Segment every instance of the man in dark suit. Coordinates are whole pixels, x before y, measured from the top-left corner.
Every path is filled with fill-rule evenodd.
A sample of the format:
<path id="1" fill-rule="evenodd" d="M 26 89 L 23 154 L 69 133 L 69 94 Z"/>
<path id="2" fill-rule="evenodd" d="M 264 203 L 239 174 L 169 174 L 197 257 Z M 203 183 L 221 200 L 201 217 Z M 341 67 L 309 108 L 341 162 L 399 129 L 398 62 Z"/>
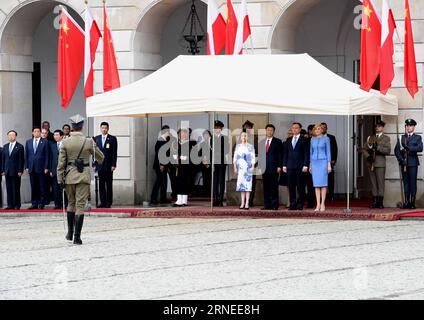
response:
<path id="1" fill-rule="evenodd" d="M 299 122 L 293 122 L 292 127 L 293 136 L 287 139 L 287 141 L 284 152 L 283 163 L 283 170 L 288 176 L 288 182 L 290 198 L 290 205 L 289 210 L 303 210 L 304 196 L 304 180 L 303 173 L 308 172 L 309 162 L 309 155 L 308 142 L 306 138 L 300 134 L 302 126 Z"/>
<path id="2" fill-rule="evenodd" d="M 41 138 L 41 129 L 37 126 L 33 128 L 33 138 L 27 140 L 25 148 L 25 167 L 30 176 L 31 192 L 31 202 L 32 204 L 29 210 L 36 209 L 44 209 L 46 202 L 46 182 L 45 176 L 49 171 L 49 142 L 45 139 Z"/>
<path id="3" fill-rule="evenodd" d="M 49 163 L 49 173 L 53 183 L 53 193 L 54 197 L 55 209 L 63 209 L 63 202 L 62 191 L 58 184 L 57 177 L 57 172 L 58 158 L 64 134 L 62 130 L 54 130 L 54 136 L 55 142 L 51 142 L 49 148 L 50 146 L 49 158 L 50 156 Z M 65 199 L 65 208 L 66 206 L 66 197 Z"/>
<path id="4" fill-rule="evenodd" d="M 228 137 L 222 134 L 222 130 L 224 125 L 221 121 L 217 120 L 214 123 L 214 133 L 212 141 L 213 155 L 213 159 L 214 163 L 213 168 L 213 206 L 223 206 L 223 202 L 225 187 L 226 178 L 227 158 L 229 150 L 229 142 Z"/>
<path id="5" fill-rule="evenodd" d="M 328 176 L 328 188 L 329 192 L 327 200 L 333 201 L 334 199 L 335 176 L 335 167 L 337 162 L 338 150 L 337 142 L 335 136 L 327 133 L 327 129 L 328 129 L 327 125 L 325 122 L 321 123 L 323 131 L 323 135 L 327 135 L 330 140 L 331 163 L 331 165 L 332 169 Z"/>
<path id="6" fill-rule="evenodd" d="M 17 131 L 11 130 L 7 133 L 9 143 L 5 144 L 2 153 L 2 175 L 4 175 L 6 179 L 7 197 L 7 206 L 6 210 L 19 210 L 21 206 L 20 188 L 21 184 L 21 177 L 24 171 L 24 146 L 16 141 L 17 135 Z"/>
<path id="7" fill-rule="evenodd" d="M 50 142 L 55 142 L 54 135 L 50 130 L 50 123 L 47 121 L 43 121 L 42 126 L 41 130 L 42 129 L 44 129 L 48 132 L 47 133 L 46 139 Z"/>
<path id="8" fill-rule="evenodd" d="M 416 121 L 412 119 L 407 119 L 405 122 L 405 133 L 399 137 L 394 151 L 397 159 L 402 170 L 402 173 L 404 189 L 405 201 L 402 208 L 407 209 L 415 209 L 415 204 L 417 188 L 417 176 L 419 163 L 418 152 L 423 152 L 423 144 L 421 136 L 414 133 Z"/>
<path id="9" fill-rule="evenodd" d="M 274 136 L 275 128 L 272 124 L 268 124 L 265 129 L 266 131 L 266 138 L 259 143 L 259 155 L 261 159 L 259 164 L 262 170 L 263 189 L 264 199 L 264 206 L 261 210 L 278 210 L 279 204 L 279 175 L 281 171 L 282 163 L 282 141 Z M 263 168 L 263 164 L 265 164 L 266 168 Z M 263 159 L 265 153 L 265 162 Z"/>
<path id="10" fill-rule="evenodd" d="M 164 125 L 161 129 L 161 134 L 157 141 L 155 145 L 155 157 L 154 161 L 153 168 L 156 174 L 156 178 L 155 183 L 152 190 L 150 203 L 156 206 L 159 202 L 157 200 L 159 191 L 160 193 L 160 204 L 171 203 L 167 198 L 167 187 L 168 171 L 170 152 L 170 147 L 169 143 L 167 148 L 166 145 L 170 140 L 170 126 Z M 165 145 L 166 151 L 160 148 Z"/>
<path id="11" fill-rule="evenodd" d="M 106 122 L 102 122 L 100 125 L 101 132 L 102 134 L 95 137 L 96 144 L 104 155 L 105 156 L 104 160 L 102 164 L 97 164 L 95 169 L 98 173 L 99 179 L 99 183 L 100 203 L 99 208 L 111 208 L 113 200 L 113 172 L 115 171 L 117 164 L 117 150 L 118 146 L 117 139 L 115 136 L 109 134 L 109 124 Z"/>

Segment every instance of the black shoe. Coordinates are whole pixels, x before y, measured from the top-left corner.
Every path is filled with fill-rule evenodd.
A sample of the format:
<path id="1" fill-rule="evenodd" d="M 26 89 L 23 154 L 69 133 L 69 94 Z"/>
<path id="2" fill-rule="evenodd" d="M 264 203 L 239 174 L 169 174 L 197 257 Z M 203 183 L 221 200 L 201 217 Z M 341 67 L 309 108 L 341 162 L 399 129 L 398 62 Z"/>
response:
<path id="1" fill-rule="evenodd" d="M 416 198 L 415 196 L 411 196 L 410 205 L 410 209 L 416 209 L 415 203 L 416 199 Z"/>
<path id="2" fill-rule="evenodd" d="M 288 209 L 288 210 L 293 211 L 293 210 L 297 210 L 296 207 L 290 206 Z"/>
<path id="3" fill-rule="evenodd" d="M 180 204 L 177 204 L 175 203 L 174 202 L 173 207 L 181 207 L 184 205 Z"/>
<path id="4" fill-rule="evenodd" d="M 160 200 L 160 204 L 168 204 L 173 203 L 169 200 L 165 199 L 166 200 Z"/>
<path id="5" fill-rule="evenodd" d="M 99 208 L 104 208 L 107 206 L 104 204 L 100 204 L 96 207 Z"/>
<path id="6" fill-rule="evenodd" d="M 8 207 L 4 208 L 4 210 L 13 210 L 15 209 L 11 207 Z"/>
<path id="7" fill-rule="evenodd" d="M 78 215 L 75 215 L 75 228 L 74 239 L 73 243 L 78 245 L 82 245 L 82 241 L 80 237 L 84 219 L 84 215 L 82 214 Z"/>
<path id="8" fill-rule="evenodd" d="M 30 210 L 34 210 L 38 209 L 38 206 L 34 205 L 31 206 L 27 209 Z"/>
<path id="9" fill-rule="evenodd" d="M 44 205 L 40 205 L 39 204 L 38 209 L 43 210 L 45 206 Z"/>
<path id="10" fill-rule="evenodd" d="M 273 209 L 272 207 L 272 210 L 277 211 L 278 209 L 278 207 L 274 207 Z"/>
<path id="11" fill-rule="evenodd" d="M 16 210 L 20 210 L 20 209 L 19 205 L 18 207 L 15 207 L 14 209 Z M 12 211 L 13 209 L 12 207 Z"/>
<path id="12" fill-rule="evenodd" d="M 241 210 L 245 209 L 244 206 L 240 206 L 239 209 Z"/>
<path id="13" fill-rule="evenodd" d="M 63 208 L 59 206 L 55 206 L 54 209 L 56 210 L 61 209 Z"/>
<path id="14" fill-rule="evenodd" d="M 299 206 L 295 208 L 297 209 L 295 210 L 299 210 L 302 211 L 303 210 L 303 206 Z"/>
<path id="15" fill-rule="evenodd" d="M 73 212 L 67 212 L 68 232 L 65 238 L 67 239 L 65 240 L 72 241 L 73 239 L 74 230 L 75 222 L 75 213 Z"/>
<path id="16" fill-rule="evenodd" d="M 267 207 L 263 207 L 263 208 L 260 209 L 262 210 L 269 210 L 271 209 Z"/>
<path id="17" fill-rule="evenodd" d="M 156 201 L 152 201 L 151 200 L 150 205 L 157 205 L 160 204 Z"/>
<path id="18" fill-rule="evenodd" d="M 248 208 L 244 207 L 244 210 L 249 210 L 250 208 L 251 207 L 246 207 Z"/>
<path id="19" fill-rule="evenodd" d="M 369 207 L 370 209 L 377 208 L 377 197 L 373 196 L 373 201 L 371 205 Z"/>

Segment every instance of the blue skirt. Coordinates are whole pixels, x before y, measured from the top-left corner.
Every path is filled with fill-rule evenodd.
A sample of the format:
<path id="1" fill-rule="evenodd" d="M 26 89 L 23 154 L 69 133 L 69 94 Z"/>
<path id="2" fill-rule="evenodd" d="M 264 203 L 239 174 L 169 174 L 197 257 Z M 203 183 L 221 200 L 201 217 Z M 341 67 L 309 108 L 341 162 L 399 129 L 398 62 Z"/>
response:
<path id="1" fill-rule="evenodd" d="M 325 158 L 324 160 L 311 160 L 312 177 L 313 181 L 313 186 L 316 187 L 327 187 L 328 185 L 328 162 Z"/>

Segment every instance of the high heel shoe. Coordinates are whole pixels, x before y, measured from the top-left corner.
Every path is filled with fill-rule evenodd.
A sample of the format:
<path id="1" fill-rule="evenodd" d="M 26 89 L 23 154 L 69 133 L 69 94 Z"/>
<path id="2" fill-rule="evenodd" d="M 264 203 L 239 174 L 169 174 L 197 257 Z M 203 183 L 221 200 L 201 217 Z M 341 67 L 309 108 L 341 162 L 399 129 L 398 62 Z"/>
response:
<path id="1" fill-rule="evenodd" d="M 244 206 L 240 206 L 239 209 L 242 210 L 244 209 Z"/>
<path id="2" fill-rule="evenodd" d="M 318 211 L 323 212 L 325 211 L 325 206 L 321 206 L 320 210 Z"/>
<path id="3" fill-rule="evenodd" d="M 317 206 L 314 211 L 315 212 L 316 212 L 320 211 L 320 207 L 318 206 Z"/>
<path id="4" fill-rule="evenodd" d="M 250 207 L 244 207 L 244 210 L 249 210 Z"/>

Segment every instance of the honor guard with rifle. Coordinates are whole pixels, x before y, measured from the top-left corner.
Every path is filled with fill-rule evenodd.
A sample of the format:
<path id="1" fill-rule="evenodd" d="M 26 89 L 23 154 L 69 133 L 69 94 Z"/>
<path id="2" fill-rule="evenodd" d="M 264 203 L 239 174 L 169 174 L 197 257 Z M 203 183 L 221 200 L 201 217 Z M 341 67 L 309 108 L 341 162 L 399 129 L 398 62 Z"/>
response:
<path id="1" fill-rule="evenodd" d="M 70 137 L 63 141 L 60 150 L 57 169 L 57 175 L 58 183 L 62 188 L 65 187 L 68 198 L 67 216 L 68 228 L 66 239 L 70 241 L 74 240 L 74 244 L 82 245 L 82 242 L 80 237 L 84 219 L 84 212 L 90 193 L 90 185 L 91 181 L 90 168 L 90 156 L 94 155 L 97 162 L 102 163 L 104 158 L 103 154 L 96 145 L 93 138 L 83 136 L 83 130 L 84 118 L 79 114 L 70 118 L 71 122 L 72 130 Z"/>
<path id="2" fill-rule="evenodd" d="M 367 162 L 367 166 L 369 170 L 373 197 L 373 202 L 369 208 L 377 208 L 381 209 L 384 208 L 383 203 L 384 199 L 385 187 L 386 157 L 391 151 L 391 142 L 389 136 L 385 135 L 384 132 L 385 122 L 380 120 L 375 124 L 375 134 L 368 136 L 367 140 L 363 149 L 363 153 Z"/>
<path id="3" fill-rule="evenodd" d="M 407 209 L 415 209 L 415 204 L 417 188 L 417 178 L 418 166 L 420 165 L 417 152 L 423 152 L 423 146 L 422 137 L 414 132 L 417 122 L 412 119 L 407 119 L 405 122 L 405 133 L 399 137 L 395 149 L 395 154 L 399 164 L 402 174 L 405 200 L 403 204 L 402 208 Z"/>

